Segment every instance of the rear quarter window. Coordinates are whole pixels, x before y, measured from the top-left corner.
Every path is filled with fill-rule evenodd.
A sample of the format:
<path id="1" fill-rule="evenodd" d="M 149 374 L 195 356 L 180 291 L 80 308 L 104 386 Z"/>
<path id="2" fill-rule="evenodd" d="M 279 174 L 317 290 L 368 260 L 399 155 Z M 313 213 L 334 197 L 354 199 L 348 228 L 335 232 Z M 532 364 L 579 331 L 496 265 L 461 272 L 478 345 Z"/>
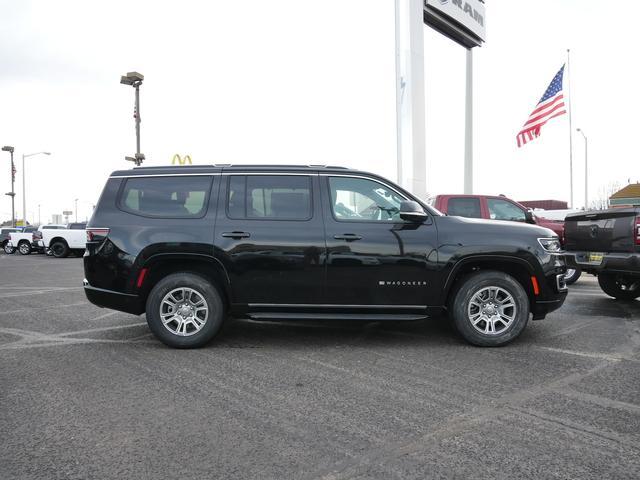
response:
<path id="1" fill-rule="evenodd" d="M 481 218 L 482 216 L 479 198 L 469 197 L 459 197 L 457 198 L 449 198 L 447 206 L 447 214 L 451 216 L 458 216 L 470 218 Z"/>
<path id="2" fill-rule="evenodd" d="M 118 207 L 122 210 L 135 214 L 143 216 L 167 218 L 199 218 L 205 215 L 212 182 L 212 176 L 177 176 L 175 177 L 157 177 L 131 178 L 127 179 L 122 187 L 118 196 Z"/>

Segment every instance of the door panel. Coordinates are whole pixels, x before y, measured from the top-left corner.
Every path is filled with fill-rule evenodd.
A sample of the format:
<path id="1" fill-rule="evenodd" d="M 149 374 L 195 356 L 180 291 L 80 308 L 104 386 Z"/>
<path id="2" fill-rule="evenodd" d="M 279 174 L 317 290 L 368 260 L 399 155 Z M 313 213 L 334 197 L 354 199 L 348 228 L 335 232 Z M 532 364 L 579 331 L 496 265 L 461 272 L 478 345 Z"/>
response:
<path id="1" fill-rule="evenodd" d="M 393 307 L 426 306 L 438 292 L 433 292 L 437 271 L 437 234 L 435 226 L 430 218 L 424 223 L 404 222 L 399 216 L 400 201 L 408 199 L 376 180 L 343 176 L 322 176 L 321 181 L 323 188 L 323 204 L 326 228 L 327 258 L 327 273 L 326 304 L 359 305 L 369 310 L 386 306 Z"/>
<path id="2" fill-rule="evenodd" d="M 215 254 L 223 263 L 230 278 L 234 304 L 312 304 L 321 302 L 325 277 L 325 257 L 326 251 L 320 203 L 318 196 L 318 175 L 275 175 L 223 175 L 215 236 Z"/>

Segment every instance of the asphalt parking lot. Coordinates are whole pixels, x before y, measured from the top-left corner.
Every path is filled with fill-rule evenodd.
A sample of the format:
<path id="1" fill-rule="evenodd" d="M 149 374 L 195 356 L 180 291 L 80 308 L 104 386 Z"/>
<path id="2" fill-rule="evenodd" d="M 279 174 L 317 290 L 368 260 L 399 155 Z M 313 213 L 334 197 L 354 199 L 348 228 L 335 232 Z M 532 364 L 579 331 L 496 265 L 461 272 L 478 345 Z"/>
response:
<path id="1" fill-rule="evenodd" d="M 485 349 L 468 346 L 455 335 L 445 319 L 406 323 L 285 323 L 231 322 L 208 348 L 183 352 L 166 348 L 152 337 L 143 318 L 96 308 L 87 302 L 82 291 L 82 259 L 72 258 L 60 260 L 40 255 L 0 255 L 0 478 L 5 479 L 158 479 L 162 478 L 289 479 L 558 478 L 638 478 L 640 474 L 640 301 L 620 303 L 603 295 L 592 276 L 583 277 L 572 289 L 564 308 L 540 322 L 531 322 L 519 340 L 505 348 Z"/>

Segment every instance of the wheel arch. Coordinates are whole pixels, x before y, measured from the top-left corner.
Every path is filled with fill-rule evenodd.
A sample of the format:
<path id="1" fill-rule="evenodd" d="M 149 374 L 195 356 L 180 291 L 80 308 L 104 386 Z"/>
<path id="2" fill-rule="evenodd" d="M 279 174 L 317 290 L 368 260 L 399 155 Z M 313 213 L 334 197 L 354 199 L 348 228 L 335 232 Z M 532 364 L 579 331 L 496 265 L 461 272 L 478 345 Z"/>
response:
<path id="1" fill-rule="evenodd" d="M 153 287 L 163 278 L 171 274 L 181 272 L 197 274 L 205 278 L 219 289 L 221 296 L 227 307 L 231 306 L 232 296 L 231 287 L 228 275 L 222 263 L 214 257 L 209 255 L 189 253 L 159 253 L 151 256 L 138 265 L 137 272 L 132 280 L 134 283 L 133 287 L 137 292 L 143 305 L 144 305 Z M 141 288 L 136 288 L 140 273 L 144 268 L 146 271 Z"/>
<path id="2" fill-rule="evenodd" d="M 60 236 L 55 236 L 57 237 L 53 237 L 49 242 L 49 246 L 50 246 L 59 241 L 60 241 L 67 245 L 68 248 L 68 243 L 66 239 L 65 238 Z"/>
<path id="3" fill-rule="evenodd" d="M 448 305 L 450 299 L 466 276 L 477 271 L 488 270 L 498 271 L 508 274 L 516 279 L 521 284 L 528 296 L 531 304 L 535 301 L 535 295 L 532 283 L 531 277 L 536 275 L 534 268 L 528 261 L 520 257 L 505 255 L 473 255 L 459 260 L 450 271 L 444 286 L 443 293 L 443 305 Z"/>

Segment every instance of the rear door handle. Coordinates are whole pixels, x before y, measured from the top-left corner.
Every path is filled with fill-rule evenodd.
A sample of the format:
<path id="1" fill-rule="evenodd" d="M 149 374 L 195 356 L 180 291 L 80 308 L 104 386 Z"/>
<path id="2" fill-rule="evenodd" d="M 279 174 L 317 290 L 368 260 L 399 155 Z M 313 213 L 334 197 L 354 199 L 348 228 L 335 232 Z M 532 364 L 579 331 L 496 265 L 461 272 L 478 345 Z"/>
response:
<path id="1" fill-rule="evenodd" d="M 334 235 L 334 239 L 341 240 L 352 241 L 361 240 L 363 236 L 349 233 L 351 234 L 348 234 Z"/>
<path id="2" fill-rule="evenodd" d="M 243 232 L 233 231 L 235 232 L 226 232 L 222 233 L 222 237 L 229 238 L 238 239 L 247 238 L 251 237 L 249 233 Z"/>

